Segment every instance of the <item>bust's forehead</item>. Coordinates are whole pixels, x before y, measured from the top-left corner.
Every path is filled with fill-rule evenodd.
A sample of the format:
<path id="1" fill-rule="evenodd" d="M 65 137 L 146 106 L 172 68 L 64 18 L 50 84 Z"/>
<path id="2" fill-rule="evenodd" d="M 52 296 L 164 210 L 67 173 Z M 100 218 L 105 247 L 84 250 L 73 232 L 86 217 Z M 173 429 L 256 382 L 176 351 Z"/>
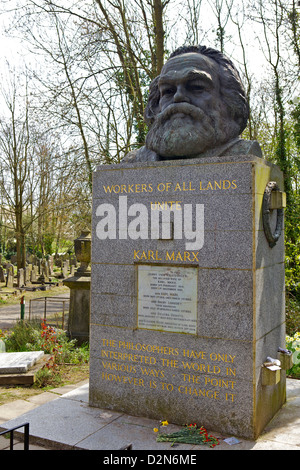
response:
<path id="1" fill-rule="evenodd" d="M 193 69 L 207 72 L 214 75 L 219 75 L 219 67 L 217 63 L 212 59 L 204 55 L 193 52 L 179 55 L 171 58 L 166 62 L 162 68 L 161 72 L 161 76 L 170 72 L 176 73 L 177 72 L 181 72 L 185 69 Z"/>

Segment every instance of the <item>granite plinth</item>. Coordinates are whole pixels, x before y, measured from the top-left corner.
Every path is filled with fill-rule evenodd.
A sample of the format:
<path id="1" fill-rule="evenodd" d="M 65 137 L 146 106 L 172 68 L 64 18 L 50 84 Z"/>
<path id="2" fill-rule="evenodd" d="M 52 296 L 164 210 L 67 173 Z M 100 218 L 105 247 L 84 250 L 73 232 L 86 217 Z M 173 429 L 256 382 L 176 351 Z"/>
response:
<path id="1" fill-rule="evenodd" d="M 283 232 L 274 248 L 270 247 L 265 235 L 262 218 L 262 203 L 266 184 L 274 180 L 283 191 L 283 178 L 279 168 L 257 157 L 242 156 L 106 166 L 99 168 L 94 177 L 92 247 L 90 358 L 90 404 L 156 419 L 167 419 L 175 423 L 196 422 L 207 427 L 249 438 L 256 438 L 285 401 L 285 369 L 281 369 L 279 383 L 263 386 L 261 368 L 267 356 L 277 357 L 278 347 L 285 348 L 284 277 L 284 241 Z M 168 290 L 158 277 L 178 268 L 178 279 L 171 278 Z M 181 282 L 183 273 L 197 273 L 192 279 L 193 289 Z M 276 225 L 276 210 L 270 214 L 271 224 Z M 151 273 L 151 278 L 142 277 L 144 271 Z M 163 219 L 169 210 L 169 220 Z"/>

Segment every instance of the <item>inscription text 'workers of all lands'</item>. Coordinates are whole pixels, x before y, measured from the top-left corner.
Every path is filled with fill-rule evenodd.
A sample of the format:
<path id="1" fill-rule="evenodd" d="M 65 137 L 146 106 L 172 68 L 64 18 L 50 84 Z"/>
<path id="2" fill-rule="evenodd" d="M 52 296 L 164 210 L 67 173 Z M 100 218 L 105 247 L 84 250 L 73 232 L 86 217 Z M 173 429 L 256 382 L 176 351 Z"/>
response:
<path id="1" fill-rule="evenodd" d="M 224 179 L 222 180 L 202 181 L 195 183 L 190 181 L 177 183 L 165 182 L 159 182 L 155 186 L 151 183 L 138 183 L 130 185 L 103 185 L 103 192 L 106 198 L 118 194 L 118 204 L 107 200 L 96 208 L 96 215 L 99 219 L 96 228 L 96 235 L 101 240 L 123 240 L 130 239 L 134 240 L 165 239 L 186 240 L 185 247 L 187 251 L 200 250 L 204 244 L 204 204 L 184 203 L 176 198 L 172 199 L 156 200 L 163 194 L 189 194 L 202 193 L 208 191 L 220 191 L 236 190 L 238 186 L 236 179 Z M 149 207 L 141 202 L 129 203 L 130 194 L 150 194 L 154 195 Z M 171 230 L 171 218 L 173 226 Z"/>

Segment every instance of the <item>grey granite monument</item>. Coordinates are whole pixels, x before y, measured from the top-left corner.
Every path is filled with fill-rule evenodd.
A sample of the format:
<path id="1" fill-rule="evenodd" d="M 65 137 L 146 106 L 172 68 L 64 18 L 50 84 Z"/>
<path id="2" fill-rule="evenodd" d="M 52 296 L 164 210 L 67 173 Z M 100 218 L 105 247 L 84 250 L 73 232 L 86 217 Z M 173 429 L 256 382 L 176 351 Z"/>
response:
<path id="1" fill-rule="evenodd" d="M 94 173 L 91 274 L 90 379 L 90 405 L 180 424 L 196 423 L 209 429 L 253 439 L 259 435 L 285 401 L 285 360 L 281 360 L 285 353 L 284 266 L 283 213 L 284 204 L 283 177 L 278 167 L 264 160 L 258 143 L 244 140 L 239 137 L 248 122 L 248 107 L 243 86 L 235 66 L 219 52 L 204 46 L 178 49 L 165 64 L 159 77 L 151 84 L 145 116 L 150 129 L 144 147 L 127 155 L 121 164 L 102 166 Z"/>

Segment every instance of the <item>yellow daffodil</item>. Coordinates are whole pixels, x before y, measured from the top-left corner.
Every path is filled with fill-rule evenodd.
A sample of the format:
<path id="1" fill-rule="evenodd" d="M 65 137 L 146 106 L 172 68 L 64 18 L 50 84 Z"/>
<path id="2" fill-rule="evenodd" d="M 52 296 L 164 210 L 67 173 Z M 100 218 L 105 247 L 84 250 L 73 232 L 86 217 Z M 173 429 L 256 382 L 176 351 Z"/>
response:
<path id="1" fill-rule="evenodd" d="M 167 420 L 161 422 L 162 426 L 168 426 L 168 424 L 169 424 Z"/>
<path id="2" fill-rule="evenodd" d="M 155 428 L 152 430 L 156 433 L 159 431 L 158 428 Z"/>

